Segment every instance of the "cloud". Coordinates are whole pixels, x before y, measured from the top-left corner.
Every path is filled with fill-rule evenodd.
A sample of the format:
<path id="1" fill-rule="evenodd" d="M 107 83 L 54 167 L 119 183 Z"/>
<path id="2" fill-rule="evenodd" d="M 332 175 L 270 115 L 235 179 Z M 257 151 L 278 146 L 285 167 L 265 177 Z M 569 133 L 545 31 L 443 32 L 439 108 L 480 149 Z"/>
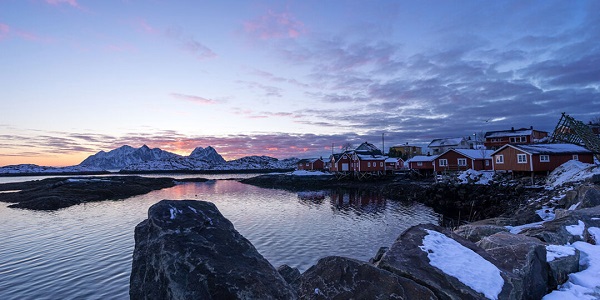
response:
<path id="1" fill-rule="evenodd" d="M 2 40 L 8 37 L 9 36 L 10 28 L 8 25 L 1 23 L 0 24 L 0 40 Z"/>
<path id="2" fill-rule="evenodd" d="M 177 93 L 171 93 L 170 95 L 175 99 L 187 101 L 202 105 L 210 105 L 217 104 L 218 102 L 214 100 L 205 98 L 198 96 L 181 94 Z"/>
<path id="3" fill-rule="evenodd" d="M 80 6 L 77 2 L 77 0 L 45 0 L 45 2 L 52 5 L 56 5 L 67 4 L 73 7 L 80 8 Z"/>
<path id="4" fill-rule="evenodd" d="M 304 24 L 296 19 L 291 13 L 285 12 L 279 13 L 269 10 L 265 15 L 261 16 L 256 19 L 244 22 L 243 25 L 243 31 L 250 37 L 263 40 L 292 38 L 297 38 L 306 33 L 306 29 Z"/>
<path id="5" fill-rule="evenodd" d="M 181 29 L 174 27 L 169 27 L 165 32 L 165 36 L 178 43 L 181 48 L 199 60 L 203 60 L 215 58 L 217 57 L 217 54 L 213 52 L 210 48 L 195 40 L 194 36 L 189 36 L 183 33 Z"/>

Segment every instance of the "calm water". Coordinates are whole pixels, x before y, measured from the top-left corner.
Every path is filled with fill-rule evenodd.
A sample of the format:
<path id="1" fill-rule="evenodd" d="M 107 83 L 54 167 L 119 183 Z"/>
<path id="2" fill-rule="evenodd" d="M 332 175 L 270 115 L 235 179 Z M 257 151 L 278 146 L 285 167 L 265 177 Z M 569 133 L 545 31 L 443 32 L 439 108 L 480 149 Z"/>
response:
<path id="1" fill-rule="evenodd" d="M 426 222 L 437 223 L 437 215 L 430 209 L 419 204 L 409 205 L 387 200 L 379 195 L 339 191 L 328 191 L 321 194 L 298 194 L 280 190 L 261 189 L 234 181 L 217 180 L 204 183 L 188 183 L 124 200 L 85 204 L 53 212 L 37 212 L 7 208 L 5 203 L 0 203 L 0 299 L 127 299 L 132 252 L 134 248 L 134 227 L 147 217 L 148 207 L 162 199 L 196 199 L 214 202 L 224 216 L 233 222 L 236 229 L 253 243 L 260 253 L 276 267 L 287 263 L 304 271 L 322 257 L 329 255 L 339 255 L 364 260 L 371 258 L 381 246 L 389 246 L 403 230 L 413 225 Z"/>

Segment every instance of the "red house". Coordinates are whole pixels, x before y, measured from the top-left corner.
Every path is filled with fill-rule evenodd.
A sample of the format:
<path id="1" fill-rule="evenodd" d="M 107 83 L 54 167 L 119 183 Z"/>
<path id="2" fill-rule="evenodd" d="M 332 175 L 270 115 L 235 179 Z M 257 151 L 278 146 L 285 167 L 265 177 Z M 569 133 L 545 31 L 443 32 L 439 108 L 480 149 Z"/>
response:
<path id="1" fill-rule="evenodd" d="M 435 158 L 434 163 L 434 172 L 455 171 L 462 171 L 470 169 L 481 171 L 482 170 L 492 170 L 492 159 L 491 155 L 493 151 L 492 150 L 476 149 L 450 149 Z"/>
<path id="2" fill-rule="evenodd" d="M 297 164 L 297 169 L 300 170 L 318 170 L 320 171 L 325 169 L 325 163 L 322 158 L 313 158 L 309 159 L 301 159 Z"/>
<path id="3" fill-rule="evenodd" d="M 430 155 L 426 156 L 415 156 L 405 162 L 408 164 L 408 168 L 412 170 L 414 170 L 420 173 L 425 174 L 433 173 L 434 169 L 434 165 L 433 164 L 436 157 L 437 159 L 437 155 Z"/>
<path id="4" fill-rule="evenodd" d="M 404 166 L 404 160 L 401 158 L 390 157 L 385 160 L 385 167 L 386 171 L 393 171 L 402 169 Z"/>
<path id="5" fill-rule="evenodd" d="M 514 129 L 514 127 L 510 130 L 494 131 L 486 132 L 484 136 L 485 137 L 484 146 L 488 149 L 497 149 L 507 144 L 532 144 L 544 141 L 548 136 L 548 132 L 536 130 L 533 129 L 533 127 L 528 128 Z"/>
<path id="6" fill-rule="evenodd" d="M 572 144 L 546 144 L 524 145 L 517 145 L 507 144 L 492 153 L 493 170 L 498 171 L 527 172 L 544 172 L 548 173 L 569 160 L 576 160 L 590 164 L 594 162 L 593 152 L 583 147 Z"/>

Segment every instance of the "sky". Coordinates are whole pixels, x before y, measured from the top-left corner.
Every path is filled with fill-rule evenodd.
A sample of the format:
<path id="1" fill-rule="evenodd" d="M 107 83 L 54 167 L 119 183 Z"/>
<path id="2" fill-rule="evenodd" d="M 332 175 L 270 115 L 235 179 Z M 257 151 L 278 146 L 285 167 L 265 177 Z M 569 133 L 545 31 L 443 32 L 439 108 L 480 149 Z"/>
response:
<path id="1" fill-rule="evenodd" d="M 212 146 L 227 160 L 250 155 L 266 155 L 279 158 L 326 156 L 348 142 L 356 146 L 366 140 L 384 148 L 397 144 L 427 145 L 432 139 L 465 136 L 487 131 L 527 127 L 552 132 L 563 112 L 586 123 L 600 116 L 600 1 L 354 1 L 304 0 L 300 1 L 66 0 L 0 0 L 0 166 L 28 163 L 50 166 L 74 165 L 101 150 L 108 151 L 124 145 L 156 147 L 186 156 L 196 147 Z"/>

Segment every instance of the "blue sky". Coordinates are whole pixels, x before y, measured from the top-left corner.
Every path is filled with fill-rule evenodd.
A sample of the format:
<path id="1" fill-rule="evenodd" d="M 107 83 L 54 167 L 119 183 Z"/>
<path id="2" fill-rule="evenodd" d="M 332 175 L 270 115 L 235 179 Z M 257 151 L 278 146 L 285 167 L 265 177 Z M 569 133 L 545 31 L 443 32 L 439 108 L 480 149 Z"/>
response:
<path id="1" fill-rule="evenodd" d="M 435 138 L 468 136 L 476 132 L 533 126 L 540 130 L 553 131 L 562 111 L 584 122 L 600 117 L 600 1 L 170 1 L 0 0 L 0 164 L 35 163 L 45 165 L 72 165 L 101 150 L 110 150 L 125 144 L 138 147 L 144 144 L 185 155 L 197 147 L 212 146 L 228 160 L 248 155 L 267 155 L 280 158 L 328 155 L 332 146 L 350 142 L 357 145 L 366 140 L 379 144 L 384 132 L 387 145 L 406 143 L 425 145 Z"/>

